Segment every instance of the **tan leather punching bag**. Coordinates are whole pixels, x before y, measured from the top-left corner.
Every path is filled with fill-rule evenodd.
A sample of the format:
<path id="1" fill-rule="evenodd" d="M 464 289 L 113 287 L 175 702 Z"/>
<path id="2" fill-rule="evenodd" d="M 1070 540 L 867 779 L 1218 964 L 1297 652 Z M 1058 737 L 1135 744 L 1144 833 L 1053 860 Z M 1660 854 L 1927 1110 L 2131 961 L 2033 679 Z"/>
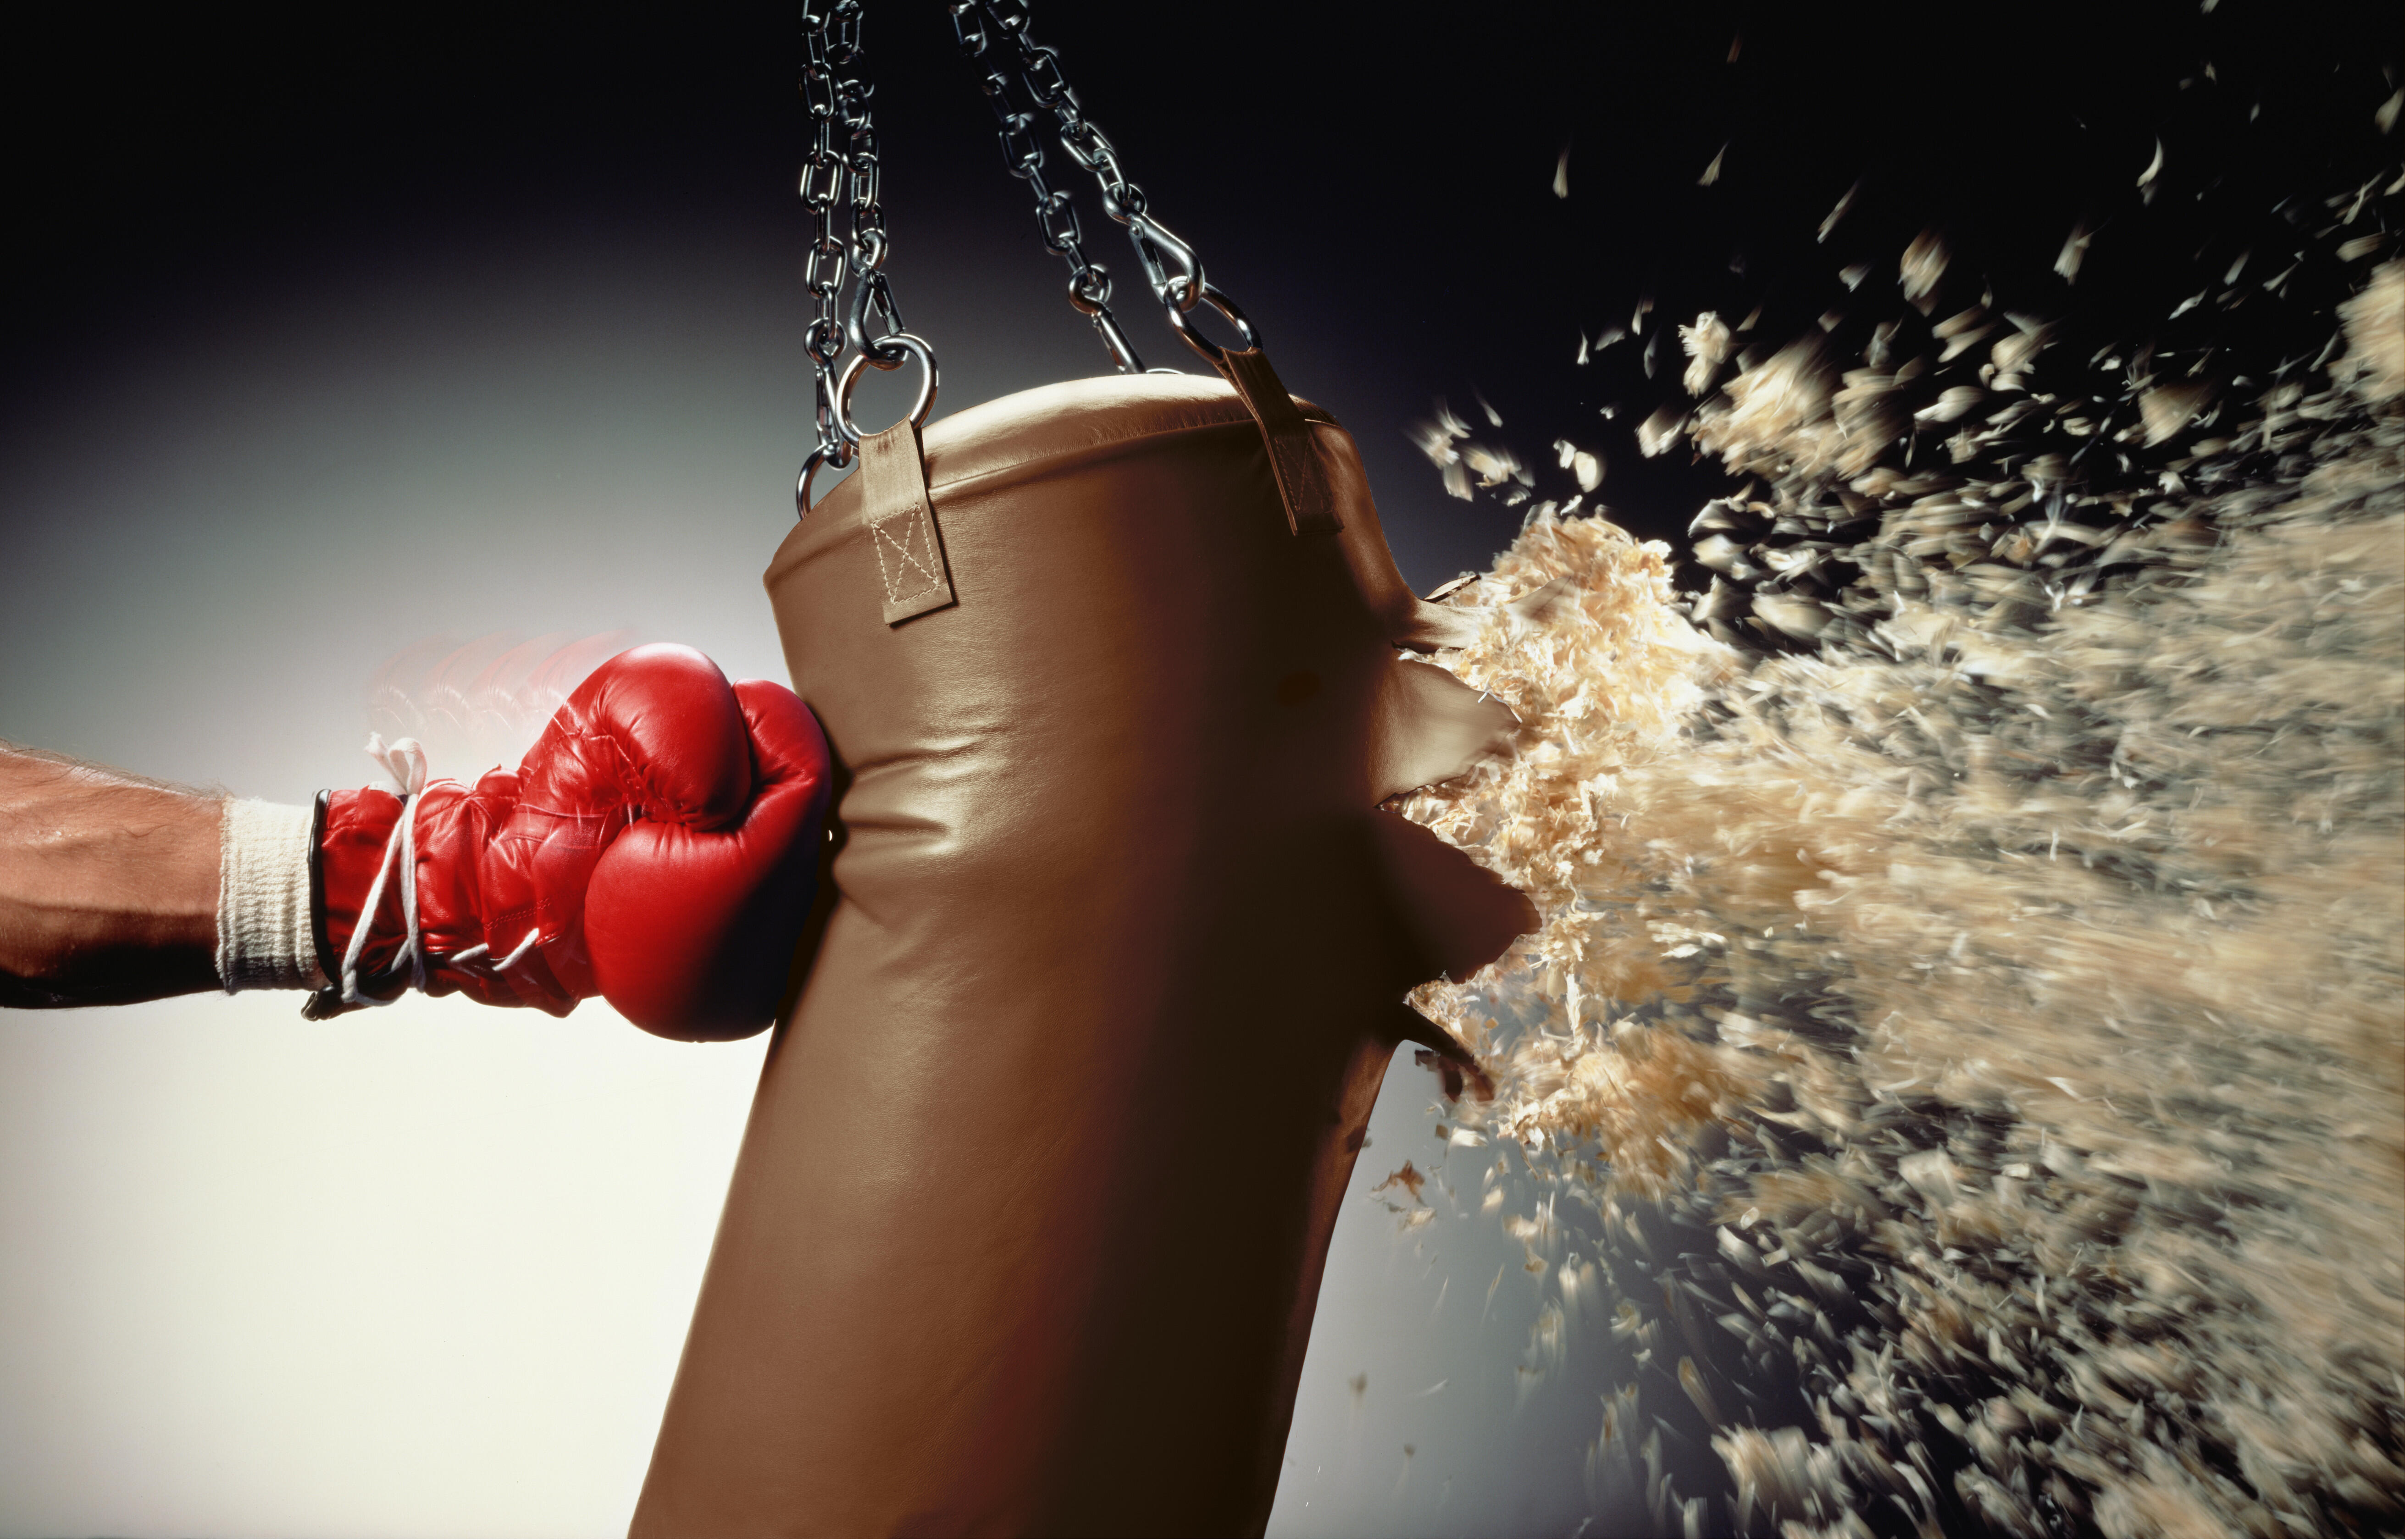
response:
<path id="1" fill-rule="evenodd" d="M 1258 409 L 1219 379 L 1129 375 L 1045 387 L 961 413 L 923 435 L 906 423 L 863 441 L 862 465 L 786 539 L 767 576 L 795 686 L 823 721 L 841 769 L 821 936 L 772 1045 L 634 1526 L 636 1533 L 1259 1533 L 1270 1512 L 1331 1228 L 1394 1045 L 1438 1035 L 1399 1000 L 1414 982 L 1483 965 L 1534 921 L 1524 900 L 1379 802 L 1465 769 L 1511 722 L 1507 712 L 1396 649 L 1439 640 L 1445 616 L 1407 590 L 1385 546 L 1351 439 L 1320 410 L 1287 399 L 1258 355 L 1231 355 Z"/>

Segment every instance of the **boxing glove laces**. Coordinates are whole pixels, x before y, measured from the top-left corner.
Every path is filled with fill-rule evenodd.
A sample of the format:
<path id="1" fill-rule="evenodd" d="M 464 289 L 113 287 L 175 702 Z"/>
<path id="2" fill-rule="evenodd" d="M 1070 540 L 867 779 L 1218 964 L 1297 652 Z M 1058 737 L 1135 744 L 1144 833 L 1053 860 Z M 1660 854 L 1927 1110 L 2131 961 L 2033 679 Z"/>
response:
<path id="1" fill-rule="evenodd" d="M 369 743 L 394 786 L 322 793 L 313 810 L 239 802 L 226 805 L 218 969 L 227 989 L 299 986 L 314 989 L 303 1014 L 316 1020 L 394 1000 L 410 988 L 563 1015 L 598 993 L 636 1025 L 661 1035 L 700 1039 L 744 1036 L 772 1020 L 813 898 L 831 780 L 827 744 L 810 710 L 786 687 L 757 679 L 730 685 L 710 660 L 688 648 L 655 644 L 607 661 L 569 697 L 515 770 L 494 769 L 473 783 L 430 779 L 416 742 Z"/>

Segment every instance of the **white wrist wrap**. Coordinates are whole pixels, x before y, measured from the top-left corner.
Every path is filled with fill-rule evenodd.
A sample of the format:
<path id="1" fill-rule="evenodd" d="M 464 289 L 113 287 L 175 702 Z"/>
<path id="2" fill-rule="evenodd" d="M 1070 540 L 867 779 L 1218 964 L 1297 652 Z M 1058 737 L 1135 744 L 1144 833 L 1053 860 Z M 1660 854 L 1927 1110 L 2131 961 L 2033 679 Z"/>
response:
<path id="1" fill-rule="evenodd" d="M 317 960 L 311 908 L 310 863 L 314 809 L 247 799 L 229 799 L 222 804 L 221 868 L 216 967 L 226 993 L 268 988 L 321 988 L 327 981 Z"/>

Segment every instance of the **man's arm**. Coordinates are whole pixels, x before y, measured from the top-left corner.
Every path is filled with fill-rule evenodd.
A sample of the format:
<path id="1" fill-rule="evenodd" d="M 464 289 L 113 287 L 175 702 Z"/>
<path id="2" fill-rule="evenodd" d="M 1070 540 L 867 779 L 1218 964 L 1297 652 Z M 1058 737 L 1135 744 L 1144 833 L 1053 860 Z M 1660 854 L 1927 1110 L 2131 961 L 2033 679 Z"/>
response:
<path id="1" fill-rule="evenodd" d="M 0 746 L 0 1006 L 25 1007 L 120 1003 L 219 987 L 216 963 L 222 804 L 214 798 L 54 756 Z"/>
<path id="2" fill-rule="evenodd" d="M 834 773 L 830 750 L 809 709 L 785 687 L 758 679 L 733 684 L 699 651 L 660 644 L 608 660 L 571 693 L 515 771 L 491 770 L 473 784 L 429 779 L 418 745 L 369 743 L 401 788 L 327 792 L 314 807 L 231 801 L 0 743 L 0 1007 L 114 1004 L 213 989 L 309 989 L 311 1020 L 396 999 L 406 988 L 563 1014 L 598 994 L 642 1029 L 689 1040 L 747 1036 L 773 1020 L 812 906 Z"/>

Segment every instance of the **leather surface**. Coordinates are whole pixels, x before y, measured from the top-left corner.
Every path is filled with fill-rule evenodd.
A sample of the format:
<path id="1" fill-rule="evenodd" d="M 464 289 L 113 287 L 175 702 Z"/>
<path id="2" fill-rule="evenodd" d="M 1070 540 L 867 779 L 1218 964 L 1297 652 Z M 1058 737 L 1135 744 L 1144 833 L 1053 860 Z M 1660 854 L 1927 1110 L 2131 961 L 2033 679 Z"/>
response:
<path id="1" fill-rule="evenodd" d="M 1290 530 L 1298 534 L 1334 534 L 1342 523 L 1323 474 L 1310 427 L 1260 348 L 1222 352 L 1216 360 L 1219 371 L 1245 402 L 1260 431 Z"/>
<path id="2" fill-rule="evenodd" d="M 925 463 L 957 604 L 890 625 L 855 477 L 833 490 L 783 543 L 766 577 L 797 690 L 828 732 L 840 790 L 821 938 L 770 1051 L 634 1527 L 637 1533 L 1258 1533 L 1273 1497 L 1329 1239 L 1386 1062 L 1405 1037 L 1468 1057 L 1399 1002 L 1410 985 L 1482 964 L 1534 922 L 1526 903 L 1425 831 L 1376 807 L 1399 775 L 1458 774 L 1511 719 L 1449 679 L 1397 680 L 1393 641 L 1419 623 L 1419 605 L 1392 566 L 1348 436 L 1301 403 L 1340 533 L 1292 533 L 1258 427 L 1221 381 L 1139 375 L 1047 387 L 966 412 L 925 432 Z M 1433 721 L 1450 746 L 1432 755 L 1405 742 Z"/>

